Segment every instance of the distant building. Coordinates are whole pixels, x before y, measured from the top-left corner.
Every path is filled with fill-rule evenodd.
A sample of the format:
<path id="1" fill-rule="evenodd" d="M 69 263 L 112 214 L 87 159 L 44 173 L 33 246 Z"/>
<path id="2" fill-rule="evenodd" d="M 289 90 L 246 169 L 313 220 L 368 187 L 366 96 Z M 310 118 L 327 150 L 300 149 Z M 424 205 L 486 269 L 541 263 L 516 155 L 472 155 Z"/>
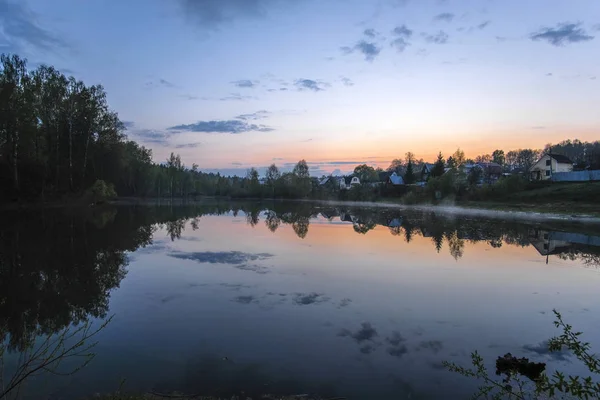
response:
<path id="1" fill-rule="evenodd" d="M 395 172 L 393 172 L 389 177 L 387 183 L 391 185 L 396 186 L 404 185 L 404 179 L 399 175 Z"/>
<path id="2" fill-rule="evenodd" d="M 539 159 L 530 169 L 530 179 L 538 181 L 550 180 L 553 173 L 569 172 L 573 171 L 573 162 L 566 156 L 555 154 L 546 154 Z"/>

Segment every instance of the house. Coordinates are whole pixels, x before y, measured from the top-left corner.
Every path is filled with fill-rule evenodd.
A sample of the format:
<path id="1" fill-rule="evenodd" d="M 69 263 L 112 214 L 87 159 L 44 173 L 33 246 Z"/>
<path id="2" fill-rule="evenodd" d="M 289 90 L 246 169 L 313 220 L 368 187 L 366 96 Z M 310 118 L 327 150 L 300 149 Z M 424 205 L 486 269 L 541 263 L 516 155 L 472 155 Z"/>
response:
<path id="1" fill-rule="evenodd" d="M 562 172 L 569 172 L 573 171 L 573 162 L 568 157 L 556 154 L 546 154 L 539 159 L 530 169 L 529 174 L 531 180 L 543 181 L 544 180 L 551 180 L 552 174 Z"/>
<path id="2" fill-rule="evenodd" d="M 388 177 L 387 184 L 389 184 L 395 186 L 405 185 L 404 184 L 404 179 L 395 172 L 394 172 Z"/>
<path id="3" fill-rule="evenodd" d="M 345 190 L 349 189 L 353 186 L 358 185 L 360 185 L 360 179 L 356 176 L 350 176 L 348 177 L 342 177 L 340 180 L 340 189 Z"/>
<path id="4" fill-rule="evenodd" d="M 502 177 L 502 165 L 492 162 L 480 162 L 475 164 L 482 169 L 483 174 L 482 175 L 483 180 L 487 183 L 494 183 Z"/>
<path id="5" fill-rule="evenodd" d="M 415 171 L 415 177 L 416 175 L 418 181 L 425 182 L 428 180 L 435 165 L 436 164 L 430 163 L 423 163 L 422 166 Z"/>

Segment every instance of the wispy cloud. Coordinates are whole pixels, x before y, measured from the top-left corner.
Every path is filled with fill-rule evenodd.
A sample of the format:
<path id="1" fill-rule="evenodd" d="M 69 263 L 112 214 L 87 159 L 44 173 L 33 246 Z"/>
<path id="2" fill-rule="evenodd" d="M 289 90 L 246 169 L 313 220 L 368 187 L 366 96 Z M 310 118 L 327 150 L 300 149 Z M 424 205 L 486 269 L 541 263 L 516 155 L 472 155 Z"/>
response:
<path id="1" fill-rule="evenodd" d="M 436 15 L 433 19 L 436 21 L 448 22 L 452 22 L 455 17 L 455 14 L 447 12 L 446 12 Z"/>
<path id="2" fill-rule="evenodd" d="M 191 124 L 185 124 L 169 127 L 168 130 L 173 131 L 183 131 L 209 133 L 219 133 L 240 134 L 254 131 L 259 132 L 268 132 L 273 130 L 273 128 L 263 125 L 252 124 L 240 119 L 235 119 L 231 120 L 223 120 L 201 121 Z"/>
<path id="3" fill-rule="evenodd" d="M 152 89 L 161 87 L 166 88 L 172 89 L 177 88 L 177 85 L 167 80 L 162 78 L 157 78 L 159 79 L 154 79 L 150 80 L 145 83 L 145 87 L 148 89 Z"/>
<path id="4" fill-rule="evenodd" d="M 240 101 L 255 100 L 258 99 L 254 96 L 246 95 L 242 95 L 239 93 L 231 93 L 228 95 L 220 98 L 217 100 L 224 101 Z"/>
<path id="5" fill-rule="evenodd" d="M 432 34 L 423 33 L 422 35 L 424 38 L 428 43 L 439 44 L 445 44 L 447 43 L 449 39 L 449 35 L 443 31 L 439 31 L 438 33 Z"/>
<path id="6" fill-rule="evenodd" d="M 38 22 L 38 16 L 29 9 L 24 1 L 20 1 L 0 0 L 0 25 L 7 41 L 9 50 L 19 53 L 26 51 L 30 52 L 41 51 L 47 52 L 70 48 L 69 44 L 58 35 L 42 27 Z"/>
<path id="7" fill-rule="evenodd" d="M 189 101 L 198 100 L 199 98 L 200 97 L 188 94 L 183 94 L 185 95 L 179 95 L 179 97 Z"/>
<path id="8" fill-rule="evenodd" d="M 341 77 L 340 80 L 341 81 L 343 85 L 348 86 L 354 86 L 354 82 L 349 78 L 345 77 Z"/>
<path id="9" fill-rule="evenodd" d="M 202 145 L 201 144 L 200 142 L 195 142 L 193 143 L 177 144 L 173 146 L 177 149 L 192 148 L 196 148 Z"/>
<path id="10" fill-rule="evenodd" d="M 365 60 L 371 62 L 380 54 L 381 50 L 377 43 L 369 41 L 363 40 L 359 40 L 353 47 L 345 46 L 341 47 L 342 54 L 346 55 L 351 54 L 355 52 L 359 52 L 364 55 Z"/>
<path id="11" fill-rule="evenodd" d="M 490 19 L 477 25 L 477 29 L 482 30 L 489 26 L 491 23 Z"/>
<path id="12" fill-rule="evenodd" d="M 133 125 L 128 128 L 128 136 L 144 145 L 153 145 L 168 146 L 170 134 L 166 132 L 158 130 L 148 129 L 134 129 Z"/>
<path id="13" fill-rule="evenodd" d="M 413 36 L 413 31 L 405 25 L 401 25 L 396 27 L 392 32 L 392 33 L 396 38 L 391 41 L 391 46 L 395 48 L 398 52 L 402 52 L 411 44 L 407 41 Z"/>
<path id="14" fill-rule="evenodd" d="M 240 88 L 252 88 L 257 87 L 255 86 L 261 82 L 256 81 L 246 80 L 240 80 L 232 82 L 233 85 Z"/>
<path id="15" fill-rule="evenodd" d="M 246 114 L 242 114 L 236 117 L 236 119 L 245 120 L 243 121 L 254 120 L 258 120 L 267 118 L 270 114 L 270 112 L 265 110 L 260 110 L 253 113 Z"/>
<path id="16" fill-rule="evenodd" d="M 228 24 L 237 19 L 249 18 L 254 19 L 261 18 L 267 15 L 269 8 L 277 1 L 269 0 L 174 0 L 172 3 L 178 4 L 184 16 L 200 29 L 211 30 L 217 30 L 224 25 Z M 285 0 L 289 6 L 293 6 L 295 2 Z"/>
<path id="17" fill-rule="evenodd" d="M 302 91 L 303 90 L 308 90 L 318 92 L 324 90 L 331 85 L 325 82 L 308 79 L 297 79 L 294 83 L 298 90 Z"/>
<path id="18" fill-rule="evenodd" d="M 129 129 L 133 128 L 135 124 L 134 123 L 133 121 L 121 121 L 125 129 Z"/>
<path id="19" fill-rule="evenodd" d="M 375 38 L 379 36 L 379 32 L 372 28 L 368 28 L 370 29 L 365 29 L 363 33 L 364 33 L 364 35 L 370 38 Z"/>
<path id="20" fill-rule="evenodd" d="M 534 41 L 538 41 L 542 40 L 546 41 L 552 45 L 559 47 L 568 44 L 589 41 L 594 39 L 594 36 L 588 35 L 586 31 L 581 27 L 582 23 L 571 23 L 563 22 L 565 23 L 560 23 L 555 27 L 544 27 L 538 31 L 530 34 L 530 39 Z"/>

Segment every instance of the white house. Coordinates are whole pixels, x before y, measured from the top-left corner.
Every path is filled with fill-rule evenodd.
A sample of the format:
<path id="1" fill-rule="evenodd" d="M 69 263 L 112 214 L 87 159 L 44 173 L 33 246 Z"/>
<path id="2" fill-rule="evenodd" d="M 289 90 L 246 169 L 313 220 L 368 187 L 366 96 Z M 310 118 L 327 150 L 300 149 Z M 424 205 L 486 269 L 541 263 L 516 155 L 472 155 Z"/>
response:
<path id="1" fill-rule="evenodd" d="M 402 177 L 400 176 L 395 172 L 393 172 L 389 177 L 387 183 L 395 186 L 402 185 L 404 185 L 404 181 Z"/>
<path id="2" fill-rule="evenodd" d="M 358 177 L 354 176 L 352 177 L 342 177 L 340 180 L 340 189 L 345 190 L 349 189 L 353 186 L 356 185 L 360 185 L 360 180 Z"/>
<path id="3" fill-rule="evenodd" d="M 530 180 L 551 180 L 552 174 L 562 172 L 569 172 L 573 171 L 573 162 L 566 156 L 554 154 L 546 154 L 537 161 L 530 169 Z"/>

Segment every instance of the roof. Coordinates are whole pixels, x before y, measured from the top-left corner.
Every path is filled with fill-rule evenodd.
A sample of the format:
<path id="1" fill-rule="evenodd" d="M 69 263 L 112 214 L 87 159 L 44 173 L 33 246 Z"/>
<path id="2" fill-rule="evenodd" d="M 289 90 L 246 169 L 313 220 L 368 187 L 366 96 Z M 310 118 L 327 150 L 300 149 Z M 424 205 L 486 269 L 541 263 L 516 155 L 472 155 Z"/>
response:
<path id="1" fill-rule="evenodd" d="M 482 162 L 476 164 L 481 167 L 483 169 L 488 171 L 493 174 L 501 174 L 502 172 L 502 166 L 499 164 L 492 162 Z"/>
<path id="2" fill-rule="evenodd" d="M 569 164 L 573 164 L 573 162 L 567 157 L 563 155 L 555 154 L 548 154 L 551 158 L 555 159 L 558 163 Z"/>
<path id="3" fill-rule="evenodd" d="M 403 185 L 404 183 L 404 181 L 402 177 L 398 175 L 394 172 L 389 177 L 389 182 L 394 185 Z"/>

